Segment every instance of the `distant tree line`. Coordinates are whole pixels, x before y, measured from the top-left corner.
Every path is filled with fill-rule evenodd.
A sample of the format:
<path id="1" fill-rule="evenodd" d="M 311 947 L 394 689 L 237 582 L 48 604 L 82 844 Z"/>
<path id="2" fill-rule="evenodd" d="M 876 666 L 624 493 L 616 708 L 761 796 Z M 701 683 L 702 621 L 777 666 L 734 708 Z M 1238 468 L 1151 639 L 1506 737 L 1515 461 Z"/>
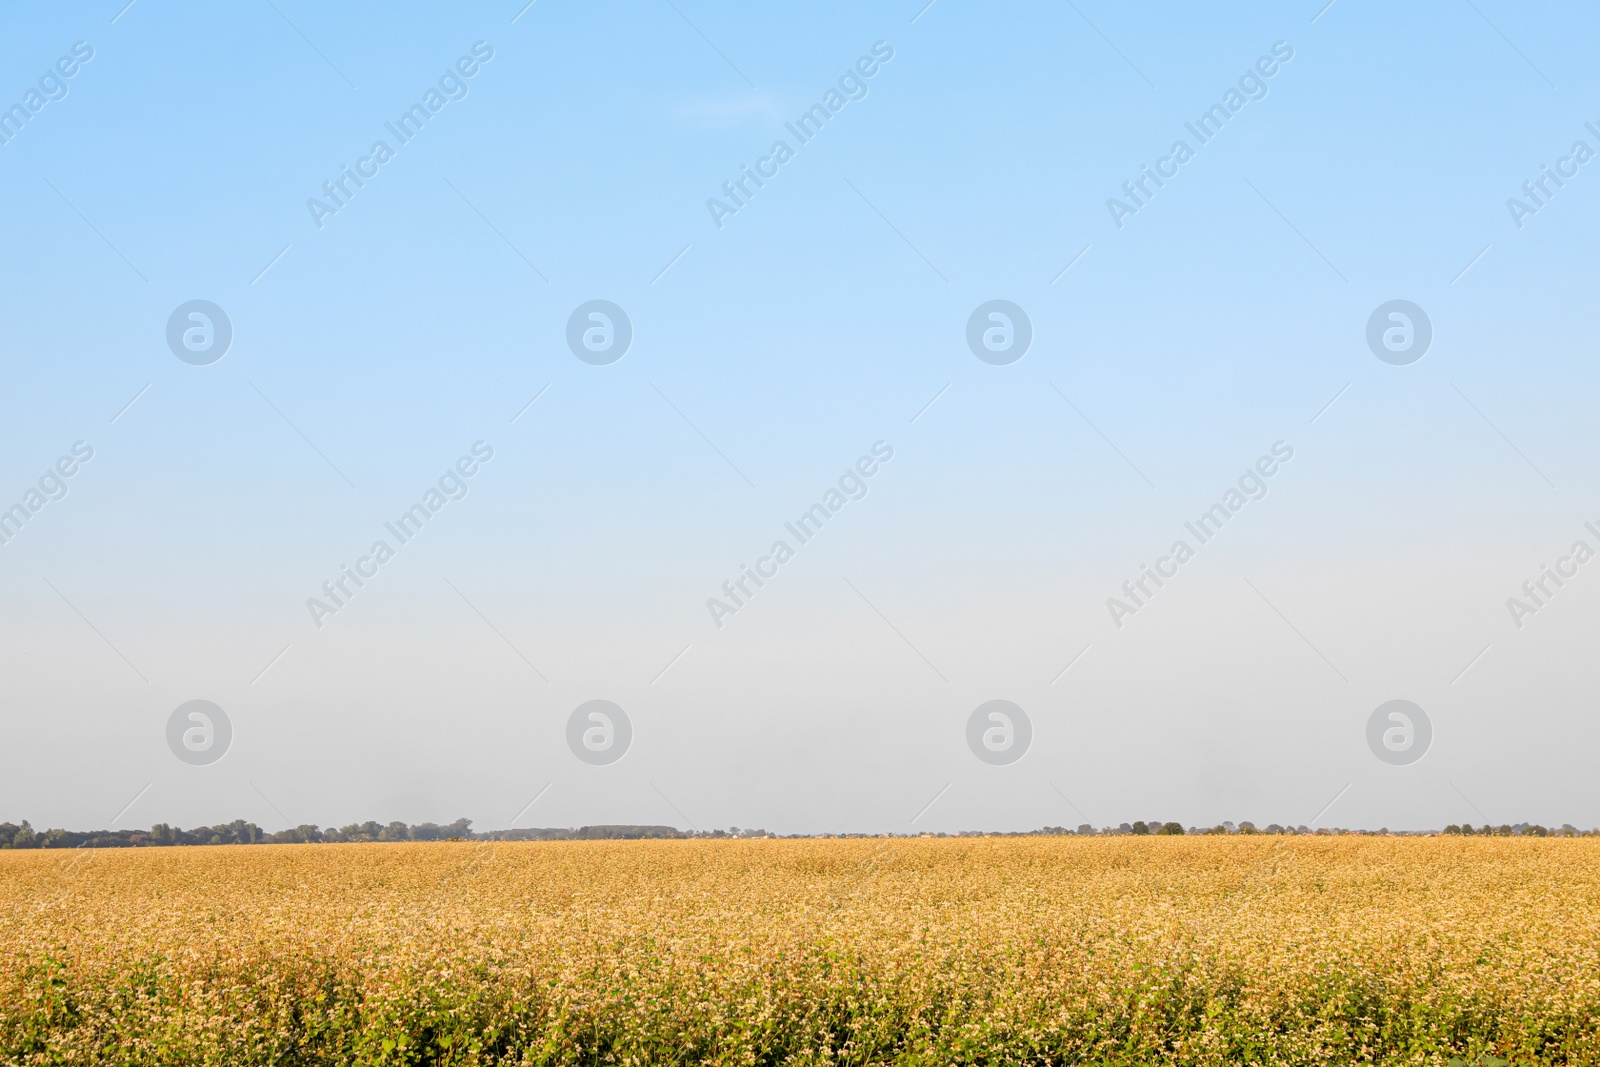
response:
<path id="1" fill-rule="evenodd" d="M 1031 833 L 1047 835 L 1107 836 L 1128 835 L 1186 835 L 1251 834 L 1326 835 L 1422 836 L 1451 835 L 1517 836 L 1600 836 L 1600 830 L 1580 831 L 1569 823 L 1553 830 L 1537 824 L 1524 823 L 1510 824 L 1494 827 L 1487 825 L 1475 830 L 1471 825 L 1449 825 L 1442 831 L 1392 831 L 1385 827 L 1375 830 L 1350 830 L 1339 828 L 1311 828 L 1305 825 L 1290 828 L 1273 823 L 1261 829 L 1248 821 L 1237 824 L 1225 822 L 1212 827 L 1185 827 L 1179 822 L 1138 821 L 1097 829 L 1089 824 L 1080 824 L 1075 831 L 1062 827 L 1045 827 Z"/>
<path id="2" fill-rule="evenodd" d="M 324 829 L 310 823 L 271 833 L 243 819 L 185 830 L 161 822 L 146 830 L 71 831 L 57 828 L 38 832 L 28 823 L 0 823 L 0 849 L 57 848 L 108 848 L 203 845 L 232 845 L 485 840 L 512 841 L 759 838 L 778 836 L 759 829 L 680 830 L 663 825 L 595 825 L 572 828 L 530 828 L 472 832 L 470 819 L 462 818 L 448 824 L 369 821 Z M 1161 836 L 1239 834 L 1433 836 L 1437 831 L 1348 830 L 1337 828 L 1284 827 L 1274 823 L 1260 829 L 1250 822 L 1225 822 L 1212 827 L 1187 827 L 1176 821 L 1140 821 L 1098 828 L 1086 823 L 1073 830 L 1055 825 L 1015 834 L 978 831 L 900 835 L 858 833 L 795 835 L 791 837 L 860 838 L 888 836 L 968 837 L 997 836 Z M 1600 835 L 1600 830 L 1579 831 L 1568 823 L 1554 830 L 1537 824 L 1521 823 L 1475 829 L 1470 824 L 1446 826 L 1443 835 L 1564 837 Z"/>
<path id="3" fill-rule="evenodd" d="M 58 829 L 36 831 L 25 819 L 20 826 L 8 822 L 0 824 L 0 848 L 105 848 L 195 845 L 397 841 L 426 841 L 471 838 L 470 820 L 463 818 L 444 826 L 429 822 L 411 826 L 396 820 L 385 825 L 373 821 L 323 829 L 311 824 L 269 833 L 254 823 L 243 819 L 185 830 L 161 822 L 148 829 L 77 831 Z"/>
<path id="4" fill-rule="evenodd" d="M 473 833 L 470 819 L 462 818 L 445 825 L 428 822 L 411 825 L 396 820 L 383 825 L 375 821 L 323 828 L 310 823 L 271 833 L 244 819 L 184 830 L 161 822 L 146 830 L 71 831 L 63 829 L 35 830 L 26 819 L 19 825 L 0 822 L 0 849 L 49 848 L 105 848 L 239 844 L 281 844 L 471 840 L 571 840 L 769 837 L 765 830 L 681 831 L 669 826 L 639 825 L 602 825 L 573 828 L 527 828 Z"/>

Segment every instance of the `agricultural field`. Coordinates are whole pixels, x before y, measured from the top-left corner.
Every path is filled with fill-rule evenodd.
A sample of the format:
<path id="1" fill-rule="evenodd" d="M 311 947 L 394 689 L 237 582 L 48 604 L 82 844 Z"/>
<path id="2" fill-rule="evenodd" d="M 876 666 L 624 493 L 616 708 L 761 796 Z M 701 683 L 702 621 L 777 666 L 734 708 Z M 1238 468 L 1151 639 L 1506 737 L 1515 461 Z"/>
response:
<path id="1" fill-rule="evenodd" d="M 1170 837 L 395 843 L 0 852 L 0 1062 L 8 1064 L 865 1064 L 1053 1063 L 1119 1065 L 1600 1064 L 1600 842 L 1591 838 Z"/>

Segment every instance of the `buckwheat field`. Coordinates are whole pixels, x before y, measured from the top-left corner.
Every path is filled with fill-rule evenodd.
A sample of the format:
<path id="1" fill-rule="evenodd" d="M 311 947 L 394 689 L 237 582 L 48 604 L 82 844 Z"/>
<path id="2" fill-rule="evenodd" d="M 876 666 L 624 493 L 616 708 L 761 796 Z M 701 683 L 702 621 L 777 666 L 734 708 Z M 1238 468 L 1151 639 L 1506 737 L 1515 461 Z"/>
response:
<path id="1" fill-rule="evenodd" d="M 1069 1064 L 1600 1064 L 1600 855 L 1592 839 L 1237 837 L 904 839 L 375 844 L 0 852 L 0 1059 L 9 1064 L 658 1064 L 1052 1063 Z"/>

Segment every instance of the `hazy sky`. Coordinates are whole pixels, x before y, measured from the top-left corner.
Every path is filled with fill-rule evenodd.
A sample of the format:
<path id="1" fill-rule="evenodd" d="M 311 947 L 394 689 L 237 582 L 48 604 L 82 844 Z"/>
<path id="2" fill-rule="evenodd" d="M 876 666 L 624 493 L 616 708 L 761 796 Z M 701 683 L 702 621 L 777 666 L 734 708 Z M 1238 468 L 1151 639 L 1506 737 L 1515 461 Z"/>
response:
<path id="1" fill-rule="evenodd" d="M 214 5 L 113 1 L 7 8 L 0 23 L 0 190 L 7 206 L 0 279 L 0 590 L 1 818 L 84 828 L 249 819 L 265 824 L 472 818 L 479 828 L 625 822 L 798 831 L 1015 829 L 1145 819 L 1406 827 L 1489 821 L 1600 822 L 1593 781 L 1600 577 L 1600 452 L 1593 448 L 1600 125 L 1596 14 L 1580 3 L 1248 4 L 1161 11 L 1102 2 L 739 5 L 690 0 L 465 4 L 425 11 L 280 0 Z"/>

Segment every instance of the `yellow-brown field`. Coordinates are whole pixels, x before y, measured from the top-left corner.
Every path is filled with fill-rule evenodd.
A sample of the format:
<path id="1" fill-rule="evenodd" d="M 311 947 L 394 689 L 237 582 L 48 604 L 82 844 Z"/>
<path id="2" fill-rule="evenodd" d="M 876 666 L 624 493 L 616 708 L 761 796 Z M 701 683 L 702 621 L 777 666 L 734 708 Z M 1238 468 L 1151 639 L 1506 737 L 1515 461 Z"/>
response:
<path id="1" fill-rule="evenodd" d="M 1600 839 L 1224 837 L 377 844 L 0 852 L 0 1061 L 7 1063 L 720 1063 L 1346 1064 L 1365 1063 L 1600 1064 Z"/>

